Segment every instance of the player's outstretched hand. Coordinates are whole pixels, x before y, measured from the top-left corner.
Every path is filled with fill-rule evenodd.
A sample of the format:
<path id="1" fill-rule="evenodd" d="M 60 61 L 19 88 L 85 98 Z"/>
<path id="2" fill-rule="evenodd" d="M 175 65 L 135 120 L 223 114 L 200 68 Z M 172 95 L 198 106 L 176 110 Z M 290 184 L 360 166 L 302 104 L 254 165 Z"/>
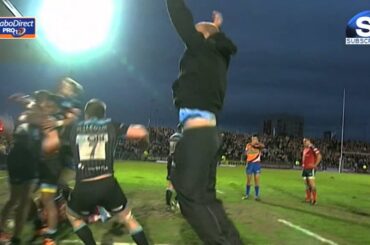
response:
<path id="1" fill-rule="evenodd" d="M 126 137 L 127 139 L 138 140 L 140 140 L 148 138 L 149 134 L 145 127 L 142 125 L 130 125 L 128 129 L 127 128 Z"/>
<path id="2" fill-rule="evenodd" d="M 28 96 L 22 93 L 15 93 L 8 97 L 8 99 L 16 102 L 24 102 L 28 99 L 26 99 L 27 97 Z"/>
<path id="3" fill-rule="evenodd" d="M 212 20 L 215 25 L 219 28 L 222 26 L 223 22 L 223 17 L 221 13 L 217 11 L 213 11 L 212 16 Z"/>

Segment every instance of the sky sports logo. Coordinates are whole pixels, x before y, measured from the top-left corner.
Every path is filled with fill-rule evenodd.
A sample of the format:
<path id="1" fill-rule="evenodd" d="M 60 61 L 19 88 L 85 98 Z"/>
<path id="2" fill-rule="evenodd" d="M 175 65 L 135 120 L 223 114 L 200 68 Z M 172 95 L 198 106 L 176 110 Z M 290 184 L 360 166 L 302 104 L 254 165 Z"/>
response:
<path id="1" fill-rule="evenodd" d="M 356 15 L 348 22 L 346 32 L 346 45 L 370 45 L 370 11 L 364 11 Z"/>
<path id="2" fill-rule="evenodd" d="M 35 18 L 30 18 L 8 17 L 0 17 L 0 39 L 31 39 L 36 38 L 36 28 L 35 24 L 36 24 Z"/>

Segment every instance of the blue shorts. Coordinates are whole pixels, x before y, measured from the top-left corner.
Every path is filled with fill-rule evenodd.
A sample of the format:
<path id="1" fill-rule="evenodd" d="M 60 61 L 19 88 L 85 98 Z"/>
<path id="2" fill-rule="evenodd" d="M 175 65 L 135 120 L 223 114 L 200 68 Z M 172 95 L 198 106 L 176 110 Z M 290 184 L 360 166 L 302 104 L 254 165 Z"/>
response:
<path id="1" fill-rule="evenodd" d="M 185 124 L 185 122 L 189 119 L 194 118 L 198 118 L 198 117 L 210 120 L 216 120 L 216 117 L 214 113 L 208 111 L 195 109 L 184 108 L 180 108 L 179 113 L 179 120 L 180 124 Z"/>
<path id="2" fill-rule="evenodd" d="M 259 162 L 255 162 L 257 163 L 248 163 L 246 167 L 246 174 L 251 175 L 253 174 L 256 175 L 261 173 L 261 166 Z"/>

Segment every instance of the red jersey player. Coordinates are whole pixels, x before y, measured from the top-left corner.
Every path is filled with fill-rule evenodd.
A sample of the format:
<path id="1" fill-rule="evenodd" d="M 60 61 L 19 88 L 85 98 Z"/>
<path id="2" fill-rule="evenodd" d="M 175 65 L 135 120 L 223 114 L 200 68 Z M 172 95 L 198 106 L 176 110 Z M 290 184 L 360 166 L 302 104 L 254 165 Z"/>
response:
<path id="1" fill-rule="evenodd" d="M 304 150 L 303 149 L 302 165 L 303 169 L 302 176 L 305 182 L 306 188 L 306 202 L 310 202 L 312 205 L 316 205 L 317 196 L 315 180 L 315 177 L 316 169 L 322 158 L 322 156 L 318 148 L 315 147 L 308 138 L 304 138 L 303 140 Z"/>

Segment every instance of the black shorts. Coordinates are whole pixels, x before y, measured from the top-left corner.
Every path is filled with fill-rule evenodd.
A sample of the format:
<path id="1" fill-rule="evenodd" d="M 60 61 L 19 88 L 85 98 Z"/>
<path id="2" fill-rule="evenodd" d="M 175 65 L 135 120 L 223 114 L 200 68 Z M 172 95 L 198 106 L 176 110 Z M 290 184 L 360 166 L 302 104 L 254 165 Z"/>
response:
<path id="1" fill-rule="evenodd" d="M 58 181 L 63 167 L 60 155 L 56 154 L 55 156 L 48 157 L 43 159 L 40 163 L 40 171 L 39 169 L 40 181 L 41 185 L 45 184 L 57 187 Z"/>
<path id="2" fill-rule="evenodd" d="M 303 179 L 315 179 L 316 171 L 316 169 L 303 169 L 302 174 Z"/>
<path id="3" fill-rule="evenodd" d="M 38 160 L 35 155 L 26 148 L 20 147 L 14 147 L 10 152 L 8 156 L 7 162 L 7 166 L 9 178 L 9 182 L 12 184 L 20 184 L 34 180 L 38 178 Z"/>
<path id="4" fill-rule="evenodd" d="M 117 181 L 114 177 L 110 177 L 101 180 L 85 182 L 78 182 L 75 187 L 71 194 L 70 199 L 68 202 L 68 210 L 70 214 L 78 218 L 82 216 L 87 216 L 95 211 L 96 206 L 104 207 L 108 211 L 112 213 L 117 213 L 125 209 L 127 205 L 127 199 L 125 195 L 119 185 Z"/>

